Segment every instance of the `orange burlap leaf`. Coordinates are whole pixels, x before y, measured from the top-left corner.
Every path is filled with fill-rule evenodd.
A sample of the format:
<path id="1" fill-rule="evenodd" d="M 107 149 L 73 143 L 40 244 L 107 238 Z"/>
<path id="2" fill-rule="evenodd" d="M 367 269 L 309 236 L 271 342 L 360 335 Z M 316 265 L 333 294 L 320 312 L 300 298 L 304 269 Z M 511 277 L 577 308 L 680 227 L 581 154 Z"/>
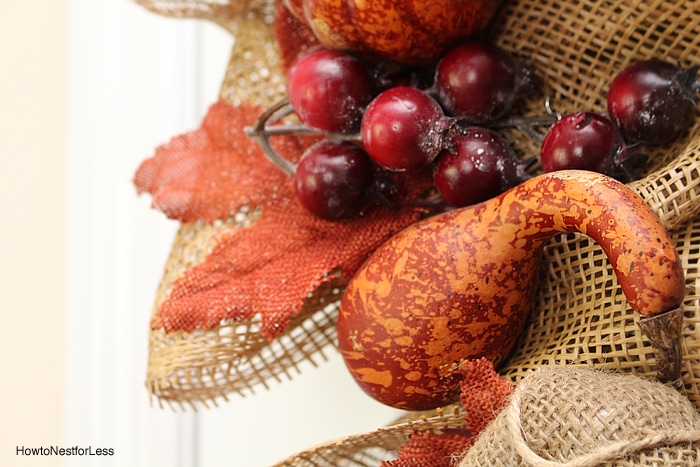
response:
<path id="1" fill-rule="evenodd" d="M 493 421 L 506 404 L 508 399 L 514 388 L 512 382 L 501 377 L 495 370 L 492 362 L 484 357 L 479 359 L 464 361 L 460 367 L 462 378 L 460 383 L 461 393 L 460 398 L 466 413 L 465 417 L 472 433 L 475 438 L 489 423 Z"/>
<path id="2" fill-rule="evenodd" d="M 181 330 L 190 331 L 196 328 L 210 329 L 219 325 L 222 320 L 232 319 L 238 321 L 251 318 L 258 312 L 261 316 L 260 333 L 269 339 L 284 331 L 292 315 L 301 309 L 307 296 L 324 282 L 333 278 L 330 271 L 339 270 L 342 279 L 347 280 L 371 251 L 397 231 L 418 219 L 419 212 L 408 209 L 394 211 L 379 209 L 366 216 L 353 221 L 334 223 L 318 219 L 304 210 L 294 198 L 279 198 L 275 205 L 264 207 L 262 216 L 254 225 L 222 236 L 214 249 L 203 263 L 189 270 L 174 284 L 169 299 L 164 303 L 152 324 L 156 328 L 163 327 L 166 331 Z"/>
<path id="3" fill-rule="evenodd" d="M 457 430 L 451 430 L 440 433 L 426 431 L 416 432 L 411 435 L 407 444 L 401 447 L 398 452 L 399 456 L 396 460 L 382 462 L 381 467 L 453 467 L 459 464 L 459 456 L 474 443 L 468 429 L 461 432 Z"/>
<path id="4" fill-rule="evenodd" d="M 244 128 L 253 124 L 262 111 L 259 107 L 244 105 L 236 108 L 221 100 L 210 107 L 199 129 L 176 137 L 158 148 L 154 156 L 142 162 L 135 175 L 134 182 L 139 193 L 147 192 L 151 194 L 153 207 L 160 210 L 169 217 L 187 223 L 198 221 L 210 223 L 216 220 L 225 219 L 239 211 L 245 205 L 270 204 L 270 196 L 279 190 L 288 190 L 290 179 L 266 159 L 255 141 L 245 135 Z M 301 138 L 280 138 L 275 148 L 292 161 L 298 160 L 303 146 Z"/>
<path id="5" fill-rule="evenodd" d="M 460 384 L 461 392 L 460 398 L 465 410 L 466 427 L 462 429 L 449 429 L 438 433 L 427 431 L 420 431 L 412 434 L 407 444 L 398 449 L 398 459 L 383 462 L 381 467 L 453 467 L 459 464 L 462 456 L 472 445 L 479 433 L 495 418 L 505 405 L 508 397 L 513 391 L 513 383 L 502 378 L 495 370 L 491 361 L 485 358 L 464 361 L 459 370 L 463 378 Z"/>
<path id="6" fill-rule="evenodd" d="M 164 302 L 151 323 L 153 328 L 163 328 L 168 332 L 177 330 L 212 329 L 225 320 L 242 320 L 251 318 L 258 312 L 261 317 L 261 333 L 270 340 L 284 330 L 291 316 L 301 310 L 305 300 L 320 284 L 333 278 L 332 272 L 339 272 L 341 281 L 349 278 L 371 251 L 397 231 L 416 221 L 425 213 L 425 209 L 414 207 L 395 209 L 376 207 L 362 217 L 341 222 L 331 222 L 318 219 L 304 210 L 295 197 L 291 178 L 269 162 L 255 141 L 245 135 L 244 128 L 254 122 L 261 110 L 247 106 L 235 107 L 219 101 L 211 107 L 200 128 L 175 138 L 157 149 L 155 156 L 143 162 L 137 171 L 134 180 L 138 191 L 151 193 L 155 207 L 170 217 L 185 222 L 224 220 L 244 206 L 261 207 L 263 213 L 253 226 L 219 234 L 217 245 L 202 263 L 186 271 L 173 285 L 168 299 Z M 277 150 L 291 161 L 298 160 L 305 145 L 301 138 L 281 137 L 274 143 Z M 430 184 L 427 172 L 412 179 L 408 197 L 425 189 Z"/>

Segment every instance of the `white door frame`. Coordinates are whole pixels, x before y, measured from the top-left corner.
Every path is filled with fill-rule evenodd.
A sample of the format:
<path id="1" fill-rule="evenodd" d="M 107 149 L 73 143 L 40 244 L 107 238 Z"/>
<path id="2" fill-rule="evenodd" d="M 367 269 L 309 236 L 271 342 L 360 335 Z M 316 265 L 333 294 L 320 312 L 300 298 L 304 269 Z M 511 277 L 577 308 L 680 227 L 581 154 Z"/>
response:
<path id="1" fill-rule="evenodd" d="M 140 161 L 152 155 L 155 148 L 175 135 L 197 128 L 208 106 L 215 101 L 230 49 L 229 35 L 215 25 L 196 20 L 183 20 L 158 16 L 127 0 L 102 1 L 70 0 L 69 5 L 69 121 L 67 179 L 66 356 L 64 445 L 114 449 L 114 457 L 99 459 L 99 466 L 147 466 L 160 465 L 190 467 L 197 465 L 197 415 L 151 406 L 144 383 L 147 354 L 149 313 L 177 224 L 151 208 L 149 196 L 138 196 L 131 180 Z M 66 465 L 96 465 L 94 459 L 75 456 L 62 458 Z"/>

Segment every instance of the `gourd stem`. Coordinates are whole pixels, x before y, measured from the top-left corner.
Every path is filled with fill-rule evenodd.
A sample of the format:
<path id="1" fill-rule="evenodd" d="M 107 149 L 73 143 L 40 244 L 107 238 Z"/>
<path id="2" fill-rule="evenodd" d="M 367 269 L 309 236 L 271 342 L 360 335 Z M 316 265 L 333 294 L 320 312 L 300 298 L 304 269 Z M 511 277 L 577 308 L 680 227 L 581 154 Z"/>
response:
<path id="1" fill-rule="evenodd" d="M 640 318 L 638 325 L 653 347 L 656 361 L 657 379 L 678 388 L 682 385 L 681 376 L 682 353 L 681 348 L 683 320 L 683 311 L 681 306 L 666 312 Z"/>

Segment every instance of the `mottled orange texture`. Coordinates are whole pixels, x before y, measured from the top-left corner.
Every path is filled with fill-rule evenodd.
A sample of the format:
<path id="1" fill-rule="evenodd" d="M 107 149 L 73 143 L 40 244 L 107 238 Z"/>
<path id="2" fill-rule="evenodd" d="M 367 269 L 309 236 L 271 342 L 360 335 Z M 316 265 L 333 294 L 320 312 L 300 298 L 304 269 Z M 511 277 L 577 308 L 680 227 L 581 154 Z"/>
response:
<path id="1" fill-rule="evenodd" d="M 675 309 L 683 300 L 685 289 L 684 272 L 672 239 L 651 209 L 627 186 L 601 174 L 581 171 L 561 171 L 535 177 L 488 201 L 437 215 L 414 224 L 393 237 L 373 253 L 351 280 L 342 299 L 337 325 L 340 351 L 351 373 L 363 390 L 379 401 L 398 408 L 425 411 L 453 402 L 458 398 L 460 376 L 457 370 L 462 360 L 485 357 L 498 365 L 510 352 L 533 305 L 539 277 L 539 265 L 545 243 L 555 235 L 565 232 L 580 232 L 593 238 L 607 255 L 631 307 L 643 315 L 652 315 Z M 374 384 L 363 377 L 372 372 L 391 373 L 392 386 Z M 408 348 L 395 341 L 410 338 L 412 345 Z"/>
<path id="2" fill-rule="evenodd" d="M 260 314 L 262 334 L 269 339 L 284 331 L 291 316 L 300 311 L 306 298 L 321 284 L 333 278 L 332 271 L 339 271 L 341 284 L 349 278 L 371 251 L 396 232 L 419 219 L 426 211 L 422 208 L 408 206 L 394 209 L 378 205 L 362 217 L 341 222 L 328 222 L 315 217 L 304 210 L 295 197 L 291 179 L 268 161 L 256 143 L 245 135 L 243 129 L 254 121 L 261 110 L 247 106 L 235 107 L 220 101 L 211 107 L 200 128 L 175 138 L 157 149 L 155 156 L 143 162 L 134 177 L 138 191 L 152 194 L 154 206 L 170 217 L 185 222 L 224 220 L 244 206 L 261 209 L 260 219 L 250 227 L 225 231 L 217 236 L 217 244 L 202 263 L 186 271 L 172 286 L 171 292 L 152 321 L 152 327 L 171 331 L 215 328 L 224 320 L 244 320 Z M 298 160 L 305 144 L 300 138 L 280 137 L 274 146 L 291 161 Z M 429 182 L 428 174 L 414 179 L 402 189 L 408 199 L 424 190 Z"/>
<path id="3" fill-rule="evenodd" d="M 407 64 L 425 64 L 437 60 L 447 47 L 460 39 L 474 35 L 486 26 L 498 7 L 498 0 L 284 0 L 286 4 L 296 17 L 309 26 L 323 46 L 373 55 L 382 59 Z"/>

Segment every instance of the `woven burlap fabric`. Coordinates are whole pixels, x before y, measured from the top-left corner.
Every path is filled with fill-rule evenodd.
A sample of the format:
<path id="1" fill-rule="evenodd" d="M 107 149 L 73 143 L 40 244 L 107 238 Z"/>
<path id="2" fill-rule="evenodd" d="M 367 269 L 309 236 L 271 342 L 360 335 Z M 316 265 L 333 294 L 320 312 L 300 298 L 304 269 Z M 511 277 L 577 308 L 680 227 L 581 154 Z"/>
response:
<path id="1" fill-rule="evenodd" d="M 419 430 L 438 434 L 453 429 L 465 428 L 464 415 L 456 405 L 424 415 L 407 417 L 390 426 L 382 427 L 376 430 L 336 439 L 305 449 L 275 464 L 274 467 L 326 467 L 349 466 L 378 466 L 383 461 L 394 459 L 397 451 L 407 443 L 412 434 Z"/>
<path id="2" fill-rule="evenodd" d="M 642 378 L 634 375 L 608 374 L 601 370 L 553 366 L 541 368 L 532 372 L 520 382 L 507 405 L 490 425 L 480 434 L 475 443 L 463 457 L 459 467 L 478 466 L 528 466 L 532 467 L 579 466 L 697 466 L 700 462 L 700 417 L 695 406 L 675 390 L 654 380 Z"/>
<path id="3" fill-rule="evenodd" d="M 487 33 L 488 38 L 534 65 L 543 85 L 542 91 L 531 94 L 513 111 L 518 114 L 543 114 L 545 97 L 549 97 L 555 111 L 562 113 L 579 110 L 605 111 L 605 90 L 615 73 L 634 59 L 657 57 L 688 66 L 700 63 L 700 1 L 683 2 L 659 1 L 572 2 L 505 0 Z M 568 235 L 554 239 L 546 249 L 542 283 L 532 318 L 511 360 L 501 369 L 503 375 L 516 381 L 543 364 L 562 364 L 602 367 L 651 375 L 655 373 L 653 351 L 636 326 L 637 316 L 630 310 L 602 251 L 584 236 Z M 331 282 L 310 297 L 303 311 L 297 314 L 285 332 L 270 343 L 258 334 L 258 321 L 223 322 L 216 330 L 188 332 L 151 331 L 146 387 L 160 401 L 191 405 L 214 404 L 234 393 L 244 394 L 297 374 L 302 363 L 316 364 L 334 349 L 336 303 L 343 290 Z M 697 260 L 700 255 L 700 230 L 694 221 L 700 211 L 700 121 L 681 140 L 669 146 L 643 149 L 650 157 L 641 179 L 630 185 L 645 199 L 675 236 L 687 271 L 688 292 L 685 303 L 683 392 L 700 407 L 700 368 L 698 319 Z M 221 89 L 221 98 L 235 105 L 246 102 L 267 106 L 284 96 L 284 81 L 279 69 L 278 47 L 272 30 L 274 0 L 222 1 L 139 0 L 140 4 L 162 15 L 208 19 L 227 29 L 236 38 Z M 176 235 L 153 307 L 154 315 L 168 296 L 171 284 L 189 268 L 203 260 L 216 243 L 218 235 L 252 220 L 248 212 L 222 222 L 184 224 Z M 505 132 L 521 155 L 538 154 L 538 144 L 516 131 Z"/>

